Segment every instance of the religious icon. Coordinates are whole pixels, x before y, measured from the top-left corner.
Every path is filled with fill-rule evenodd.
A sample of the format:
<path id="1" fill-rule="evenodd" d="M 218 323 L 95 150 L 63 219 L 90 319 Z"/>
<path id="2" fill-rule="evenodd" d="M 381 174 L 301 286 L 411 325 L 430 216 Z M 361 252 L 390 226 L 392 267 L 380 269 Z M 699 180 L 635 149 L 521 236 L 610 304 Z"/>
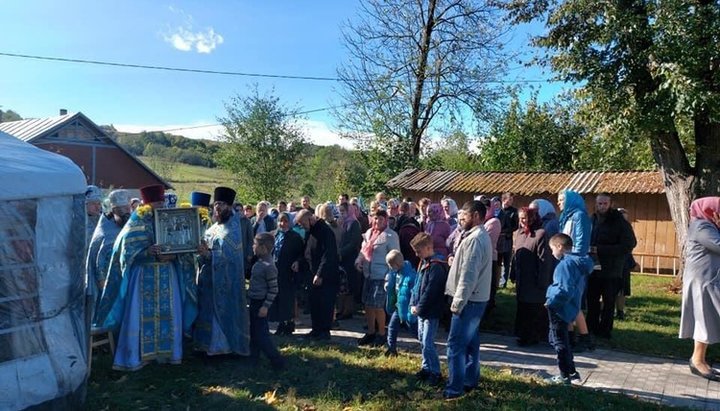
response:
<path id="1" fill-rule="evenodd" d="M 195 206 L 188 208 L 168 208 L 155 210 L 155 236 L 156 243 L 162 247 L 162 254 L 184 253 L 195 252 L 200 242 L 200 219 L 198 210 Z"/>

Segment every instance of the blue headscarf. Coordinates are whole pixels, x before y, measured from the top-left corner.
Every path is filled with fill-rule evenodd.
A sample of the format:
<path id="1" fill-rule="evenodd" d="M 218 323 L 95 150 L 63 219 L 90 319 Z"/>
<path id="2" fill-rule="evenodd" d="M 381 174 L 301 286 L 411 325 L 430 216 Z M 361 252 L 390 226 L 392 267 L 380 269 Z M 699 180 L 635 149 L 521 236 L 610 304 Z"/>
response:
<path id="1" fill-rule="evenodd" d="M 560 227 L 564 227 L 566 223 L 571 217 L 574 214 L 578 211 L 583 211 L 586 215 L 587 213 L 585 202 L 578 192 L 570 190 L 565 190 L 560 193 L 564 193 L 565 197 L 564 205 L 564 209 L 563 209 L 559 219 L 560 223 Z"/>

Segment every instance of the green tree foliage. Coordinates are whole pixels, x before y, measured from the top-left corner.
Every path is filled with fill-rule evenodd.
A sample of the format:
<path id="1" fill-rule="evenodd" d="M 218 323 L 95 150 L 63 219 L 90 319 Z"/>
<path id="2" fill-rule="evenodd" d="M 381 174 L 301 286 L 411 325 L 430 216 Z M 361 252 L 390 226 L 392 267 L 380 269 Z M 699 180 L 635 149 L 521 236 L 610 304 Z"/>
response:
<path id="1" fill-rule="evenodd" d="M 482 169 L 490 171 L 533 171 L 537 172 L 548 171 L 569 171 L 574 169 L 578 143 L 586 134 L 585 129 L 573 121 L 571 115 L 562 107 L 548 103 L 539 104 L 535 95 L 524 106 L 515 95 L 504 113 L 491 123 L 487 136 L 480 141 L 479 148 L 481 153 L 480 160 Z"/>
<path id="2" fill-rule="evenodd" d="M 461 130 L 457 130 L 431 143 L 426 155 L 422 161 L 422 167 L 435 170 L 472 171 L 476 171 L 480 169 L 481 165 L 480 159 L 478 155 L 472 151 L 474 141 Z"/>
<path id="3" fill-rule="evenodd" d="M 161 132 L 123 133 L 116 130 L 110 126 L 104 129 L 121 145 L 134 155 L 156 157 L 169 161 L 173 161 L 187 164 L 213 168 L 217 166 L 215 159 L 221 145 L 217 142 L 193 139 Z"/>
<path id="4" fill-rule="evenodd" d="M 246 199 L 251 201 L 264 200 L 274 201 L 284 198 L 294 182 L 293 176 L 301 172 L 302 164 L 298 163 L 306 146 L 304 135 L 298 124 L 297 110 L 292 110 L 282 106 L 278 98 L 270 94 L 261 96 L 256 86 L 247 96 L 236 95 L 225 104 L 226 116 L 219 119 L 225 129 L 222 139 L 225 144 L 223 148 L 218 154 L 218 160 L 221 166 L 232 172 L 247 195 Z"/>
<path id="5" fill-rule="evenodd" d="M 17 113 L 12 110 L 0 110 L 0 123 L 2 122 L 6 122 L 22 120 L 23 118 Z"/>
<path id="6" fill-rule="evenodd" d="M 588 109 L 598 120 L 617 130 L 629 130 L 628 135 L 649 139 L 654 158 L 664 177 L 666 192 L 679 240 L 683 245 L 689 217 L 687 211 L 692 200 L 699 196 L 720 195 L 720 73 L 720 3 L 716 1 L 659 0 L 607 1 L 585 0 L 508 0 L 506 4 L 516 22 L 544 20 L 548 28 L 545 34 L 535 39 L 535 43 L 546 53 L 544 61 L 550 65 L 562 79 L 578 83 Z"/>

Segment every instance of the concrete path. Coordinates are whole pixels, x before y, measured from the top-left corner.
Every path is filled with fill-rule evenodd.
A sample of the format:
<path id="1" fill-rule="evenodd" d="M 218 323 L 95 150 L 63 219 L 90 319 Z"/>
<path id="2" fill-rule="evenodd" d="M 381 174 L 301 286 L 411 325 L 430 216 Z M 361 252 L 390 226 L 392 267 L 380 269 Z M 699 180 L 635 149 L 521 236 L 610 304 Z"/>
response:
<path id="1" fill-rule="evenodd" d="M 687 361 L 645 356 L 602 349 L 598 349 L 594 352 L 575 354 L 575 364 L 582 378 L 582 386 L 608 392 L 619 393 L 643 400 L 660 403 L 671 406 L 687 407 L 702 410 L 720 410 L 720 382 L 714 382 L 701 378 L 690 373 Z M 496 369 L 510 369 L 513 374 L 545 378 L 558 373 L 555 353 L 550 346 L 516 347 L 515 338 L 496 334 L 481 333 L 481 364 Z M 362 320 L 357 317 L 355 319 L 342 321 L 340 329 L 332 331 L 333 341 L 353 346 L 364 333 Z M 417 341 L 407 332 L 401 332 L 398 344 L 401 350 L 418 352 L 419 347 Z M 438 351 L 444 359 L 446 334 L 441 330 L 436 340 Z M 298 333 L 309 332 L 310 317 L 304 316 L 298 326 Z"/>

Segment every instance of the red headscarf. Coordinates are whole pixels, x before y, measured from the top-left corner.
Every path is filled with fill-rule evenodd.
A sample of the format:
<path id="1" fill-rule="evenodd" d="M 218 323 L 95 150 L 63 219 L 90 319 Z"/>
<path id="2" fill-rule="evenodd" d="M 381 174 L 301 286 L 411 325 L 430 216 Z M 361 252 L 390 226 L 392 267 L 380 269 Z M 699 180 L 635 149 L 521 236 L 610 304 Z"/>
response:
<path id="1" fill-rule="evenodd" d="M 527 222 L 525 226 L 521 226 L 520 228 L 525 235 L 529 234 L 537 229 L 540 221 L 538 217 L 537 211 L 535 209 L 531 209 L 527 207 L 522 207 L 518 213 L 526 213 Z"/>
<path id="2" fill-rule="evenodd" d="M 710 221 L 714 223 L 713 218 L 714 213 L 720 214 L 720 197 L 702 197 L 704 198 L 699 198 L 692 202 L 690 209 L 690 214 L 691 218 L 700 219 L 704 219 Z"/>

